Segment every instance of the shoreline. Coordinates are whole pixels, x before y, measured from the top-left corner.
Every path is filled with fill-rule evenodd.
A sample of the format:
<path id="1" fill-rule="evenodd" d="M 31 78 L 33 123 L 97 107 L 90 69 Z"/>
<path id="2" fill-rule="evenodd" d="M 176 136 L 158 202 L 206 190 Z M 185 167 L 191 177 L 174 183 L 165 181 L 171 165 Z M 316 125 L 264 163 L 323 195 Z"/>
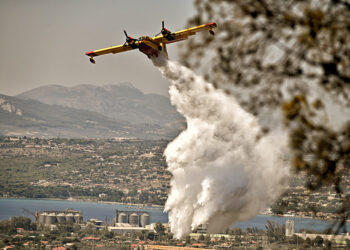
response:
<path id="1" fill-rule="evenodd" d="M 164 212 L 164 206 L 160 205 L 152 204 L 144 204 L 130 203 L 126 203 L 110 201 L 103 201 L 88 199 L 82 199 L 70 198 L 66 199 L 58 198 L 39 198 L 17 197 L 5 197 L 1 196 L 0 199 L 26 199 L 33 200 L 62 201 L 82 202 L 91 203 L 109 204 L 112 205 L 122 205 L 127 207 L 128 208 L 136 208 L 140 209 L 145 208 L 156 209 L 160 209 Z M 270 214 L 263 213 L 259 213 L 256 215 L 265 216 L 273 216 L 277 217 L 295 219 L 293 218 L 306 219 L 313 219 L 328 222 L 332 221 L 336 221 L 336 219 L 328 219 L 320 217 L 300 216 L 296 215 L 292 216 L 288 215 Z M 350 220 L 347 220 L 347 222 L 350 222 Z"/>
<path id="2" fill-rule="evenodd" d="M 339 220 L 335 218 L 313 217 L 311 216 L 293 215 L 294 216 L 289 215 L 271 214 L 259 213 L 258 215 L 272 216 L 284 218 L 288 219 L 292 219 L 296 218 L 301 219 L 310 219 L 323 221 L 328 222 L 333 222 Z M 346 222 L 350 222 L 350 218 L 349 220 L 346 220 Z"/>
<path id="3" fill-rule="evenodd" d="M 70 198 L 66 199 L 58 198 L 38 198 L 18 197 L 5 197 L 1 196 L 0 199 L 23 199 L 36 200 L 61 201 L 65 201 L 82 202 L 98 203 L 116 205 L 120 205 L 133 207 L 142 208 L 154 208 L 163 209 L 164 211 L 164 206 L 160 205 L 152 204 L 144 204 L 130 203 L 126 203 L 111 201 L 102 201 L 90 199 L 82 199 Z"/>

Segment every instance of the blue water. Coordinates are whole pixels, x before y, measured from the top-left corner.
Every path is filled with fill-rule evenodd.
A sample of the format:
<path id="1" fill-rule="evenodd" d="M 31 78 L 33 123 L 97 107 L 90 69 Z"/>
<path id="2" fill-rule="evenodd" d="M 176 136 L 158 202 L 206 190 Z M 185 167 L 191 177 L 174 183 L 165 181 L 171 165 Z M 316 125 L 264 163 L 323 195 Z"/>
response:
<path id="1" fill-rule="evenodd" d="M 279 224 L 285 224 L 287 220 L 294 220 L 295 224 L 295 232 L 298 232 L 303 229 L 312 230 L 318 231 L 321 232 L 328 228 L 332 226 L 332 222 L 331 221 L 327 221 L 315 219 L 307 218 L 297 218 L 276 216 L 266 215 L 259 215 L 254 218 L 246 222 L 242 222 L 238 223 L 232 226 L 235 227 L 239 227 L 243 229 L 249 227 L 251 228 L 256 227 L 260 229 L 265 229 L 265 225 L 267 224 L 267 221 L 271 221 L 275 222 Z"/>
<path id="2" fill-rule="evenodd" d="M 31 211 L 62 210 L 69 208 L 76 210 L 82 211 L 84 220 L 87 220 L 91 218 L 97 218 L 103 221 L 107 220 L 111 224 L 115 215 L 115 209 L 122 210 L 140 210 L 150 212 L 150 219 L 151 223 L 157 222 L 168 223 L 168 214 L 163 212 L 161 208 L 148 207 L 136 208 L 131 208 L 127 205 L 120 205 L 88 202 L 53 200 L 14 199 L 0 199 L 0 220 L 10 219 L 11 217 L 24 215 L 33 219 L 34 217 L 24 212 L 23 207 Z M 256 227 L 260 229 L 265 229 L 265 226 L 268 220 L 281 224 L 284 224 L 288 219 L 292 219 L 291 217 L 284 217 L 264 215 L 259 215 L 248 221 L 235 224 L 231 227 L 239 227 L 243 229 L 250 227 Z M 322 231 L 331 226 L 332 222 L 306 218 L 293 218 L 295 222 L 295 231 L 297 232 L 301 229 L 310 229 L 318 231 Z M 347 223 L 348 228 L 350 228 L 350 223 Z"/>
<path id="3" fill-rule="evenodd" d="M 68 208 L 72 208 L 75 210 L 82 211 L 84 221 L 95 217 L 96 218 L 105 221 L 106 217 L 110 224 L 115 216 L 115 210 L 136 210 L 126 205 L 120 205 L 100 203 L 88 202 L 73 201 L 59 200 L 46 200 L 24 199 L 0 199 L 0 220 L 8 219 L 14 216 L 19 216 L 24 215 L 33 219 L 35 218 L 29 214 L 24 212 L 23 209 L 24 208 L 30 211 L 48 211 L 53 210 L 60 211 L 65 210 Z M 150 219 L 151 223 L 155 222 L 159 222 L 166 223 L 168 220 L 167 214 L 163 213 L 162 209 L 159 208 L 143 207 L 140 210 L 149 212 L 151 216 Z"/>

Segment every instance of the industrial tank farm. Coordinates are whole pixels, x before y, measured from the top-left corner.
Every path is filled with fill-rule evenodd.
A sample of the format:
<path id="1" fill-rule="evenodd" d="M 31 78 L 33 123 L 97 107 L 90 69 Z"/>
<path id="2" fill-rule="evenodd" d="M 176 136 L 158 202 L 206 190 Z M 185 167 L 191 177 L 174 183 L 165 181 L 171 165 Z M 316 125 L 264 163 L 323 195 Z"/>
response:
<path id="1" fill-rule="evenodd" d="M 150 224 L 150 215 L 148 212 L 142 211 L 122 211 L 116 210 L 115 222 L 116 226 L 118 224 L 130 224 L 130 226 L 137 227 L 145 227 L 145 226 Z"/>
<path id="2" fill-rule="evenodd" d="M 39 213 L 38 219 L 38 223 L 41 225 L 53 225 L 59 223 L 66 223 L 64 222 L 73 223 L 82 223 L 83 219 L 81 211 L 77 211 L 70 209 L 68 209 L 64 211 L 43 211 Z"/>

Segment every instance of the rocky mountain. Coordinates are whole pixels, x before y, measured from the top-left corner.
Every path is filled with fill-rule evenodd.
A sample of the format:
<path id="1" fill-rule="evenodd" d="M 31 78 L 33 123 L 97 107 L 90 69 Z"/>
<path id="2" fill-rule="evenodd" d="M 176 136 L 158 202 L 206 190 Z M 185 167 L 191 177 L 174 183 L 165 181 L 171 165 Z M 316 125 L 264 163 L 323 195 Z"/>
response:
<path id="1" fill-rule="evenodd" d="M 101 138 L 124 137 L 134 137 L 146 139 L 171 138 L 173 135 L 159 126 L 152 124 L 132 124 L 126 121 L 111 118 L 99 113 L 87 110 L 77 109 L 55 105 L 46 104 L 33 100 L 25 100 L 18 98 L 0 94 L 0 135 L 10 135 L 23 136 L 42 137 L 46 138 L 59 136 L 67 138 Z"/>
<path id="2" fill-rule="evenodd" d="M 172 128 L 179 131 L 184 128 L 184 119 L 170 103 L 169 98 L 155 94 L 145 94 L 129 83 L 122 83 L 106 85 L 101 87 L 92 85 L 80 85 L 73 87 L 67 87 L 56 85 L 50 85 L 36 88 L 16 96 L 23 99 L 31 99 L 39 101 L 43 103 L 93 111 L 114 119 L 127 121 L 133 124 L 147 124 L 156 125 L 167 128 Z"/>

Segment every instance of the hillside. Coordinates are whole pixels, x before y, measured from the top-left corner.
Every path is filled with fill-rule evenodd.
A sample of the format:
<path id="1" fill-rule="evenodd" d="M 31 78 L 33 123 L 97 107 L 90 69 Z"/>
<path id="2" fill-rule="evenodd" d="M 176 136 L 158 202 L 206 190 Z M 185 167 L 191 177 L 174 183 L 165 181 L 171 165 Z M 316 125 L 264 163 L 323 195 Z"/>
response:
<path id="1" fill-rule="evenodd" d="M 33 198 L 64 198 L 73 197 L 79 199 L 89 199 L 100 200 L 99 194 L 104 193 L 108 196 L 101 199 L 103 200 L 140 203 L 164 204 L 169 191 L 171 175 L 166 169 L 163 152 L 169 141 L 165 140 L 130 140 L 94 139 L 48 139 L 5 137 L 0 137 L 0 197 L 5 195 Z M 142 194 L 136 191 L 142 189 Z"/>
<path id="2" fill-rule="evenodd" d="M 167 136 L 158 125 L 134 125 L 120 119 L 113 119 L 93 111 L 82 110 L 55 105 L 50 105 L 31 100 L 25 100 L 0 94 L 0 135 L 32 136 L 46 138 L 58 136 L 68 138 L 100 138 L 123 137 L 154 138 L 166 138 Z"/>
<path id="3" fill-rule="evenodd" d="M 31 99 L 39 101 L 43 103 L 87 110 L 97 112 L 113 119 L 122 120 L 135 124 L 155 124 L 167 128 L 173 128 L 178 131 L 184 129 L 184 119 L 170 103 L 169 98 L 155 94 L 145 94 L 129 83 L 122 83 L 106 85 L 101 87 L 92 85 L 80 85 L 73 87 L 67 87 L 56 85 L 43 86 L 23 93 L 16 97 L 24 99 Z"/>

